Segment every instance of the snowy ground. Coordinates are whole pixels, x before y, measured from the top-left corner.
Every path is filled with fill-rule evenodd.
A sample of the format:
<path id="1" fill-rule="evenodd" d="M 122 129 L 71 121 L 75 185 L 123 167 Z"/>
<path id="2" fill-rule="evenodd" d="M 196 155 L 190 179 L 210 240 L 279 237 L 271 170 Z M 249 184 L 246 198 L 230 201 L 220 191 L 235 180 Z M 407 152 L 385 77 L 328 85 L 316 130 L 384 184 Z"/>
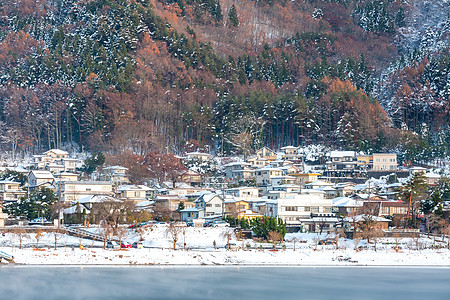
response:
<path id="1" fill-rule="evenodd" d="M 166 233 L 166 228 L 154 228 L 138 234 L 135 230 L 129 230 L 125 240 L 131 243 L 139 240 L 143 240 L 144 249 L 132 249 L 122 250 L 102 249 L 103 243 L 67 236 L 61 236 L 57 242 L 57 250 L 54 249 L 54 234 L 45 234 L 39 241 L 39 250 L 36 250 L 36 240 L 33 234 L 23 240 L 23 249 L 19 249 L 18 237 L 13 234 L 6 234 L 0 237 L 0 250 L 14 256 L 15 263 L 24 264 L 72 264 L 95 265 L 115 264 L 122 265 L 152 265 L 156 264 L 169 265 L 231 265 L 235 264 L 250 265 L 341 265 L 424 266 L 450 266 L 450 251 L 445 248 L 433 249 L 441 243 L 425 237 L 419 239 L 403 239 L 397 240 L 400 250 L 395 252 L 396 243 L 395 239 L 379 239 L 376 252 L 373 245 L 360 240 L 359 245 L 364 249 L 356 252 L 353 240 L 340 239 L 338 250 L 333 245 L 323 246 L 317 245 L 318 234 L 286 234 L 285 247 L 278 245 L 278 251 L 271 251 L 271 244 L 255 242 L 251 240 L 238 241 L 234 239 L 230 242 L 241 248 L 228 251 L 224 248 L 226 244 L 226 239 L 223 234 L 224 228 L 186 228 L 185 234 L 181 234 L 177 243 L 177 250 L 170 249 L 172 242 Z M 302 242 L 294 243 L 290 242 L 294 237 Z M 185 241 L 187 250 L 182 250 Z M 215 240 L 217 249 L 212 246 Z M 325 234 L 319 238 L 326 238 Z"/>

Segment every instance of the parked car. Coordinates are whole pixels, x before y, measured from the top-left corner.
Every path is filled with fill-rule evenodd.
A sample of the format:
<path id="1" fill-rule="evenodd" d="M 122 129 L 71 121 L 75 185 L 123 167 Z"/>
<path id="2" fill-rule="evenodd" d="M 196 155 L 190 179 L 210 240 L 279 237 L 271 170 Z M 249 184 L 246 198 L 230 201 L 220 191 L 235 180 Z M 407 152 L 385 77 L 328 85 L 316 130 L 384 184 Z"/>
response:
<path id="1" fill-rule="evenodd" d="M 131 244 L 130 244 L 127 242 L 122 242 L 120 246 L 122 248 L 132 248 Z"/>
<path id="2" fill-rule="evenodd" d="M 119 243 L 118 243 L 115 241 L 107 241 L 106 247 L 112 249 L 120 249 L 120 247 Z"/>
<path id="3" fill-rule="evenodd" d="M 230 227 L 230 224 L 222 220 L 217 220 L 219 221 L 215 221 L 212 226 L 215 227 Z"/>
<path id="4" fill-rule="evenodd" d="M 194 225 L 194 223 L 192 222 L 188 222 L 186 223 L 188 227 L 193 227 Z"/>
<path id="5" fill-rule="evenodd" d="M 139 242 L 135 242 L 132 244 L 132 248 L 140 249 L 143 248 L 143 243 Z"/>
<path id="6" fill-rule="evenodd" d="M 29 225 L 40 225 L 45 224 L 43 225 L 50 224 L 52 223 L 50 222 L 44 217 L 38 217 L 40 218 L 36 218 L 28 222 Z"/>

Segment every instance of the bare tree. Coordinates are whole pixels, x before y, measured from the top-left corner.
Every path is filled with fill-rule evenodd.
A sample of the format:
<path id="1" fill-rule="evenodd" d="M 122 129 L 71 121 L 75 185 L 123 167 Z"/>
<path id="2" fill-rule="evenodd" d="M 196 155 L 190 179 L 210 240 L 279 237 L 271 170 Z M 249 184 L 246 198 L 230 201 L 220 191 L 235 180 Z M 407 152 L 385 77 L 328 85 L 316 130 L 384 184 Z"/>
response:
<path id="1" fill-rule="evenodd" d="M 29 234 L 27 232 L 24 228 L 18 228 L 14 233 L 17 237 L 19 241 L 19 249 L 23 249 L 22 248 L 23 239 L 29 238 Z"/>
<path id="2" fill-rule="evenodd" d="M 39 245 L 39 241 L 43 236 L 42 230 L 38 229 L 36 232 L 35 238 L 36 240 L 36 248 L 40 248 L 37 246 Z"/>
<path id="3" fill-rule="evenodd" d="M 62 239 L 63 235 L 60 231 L 56 230 L 54 232 L 53 230 L 54 240 L 54 248 L 56 251 L 57 247 L 57 244 L 58 240 Z"/>
<path id="4" fill-rule="evenodd" d="M 103 249 L 106 249 L 106 245 L 109 238 L 111 234 L 111 229 L 107 221 L 103 220 L 99 223 L 99 234 L 101 237 L 103 241 Z"/>
<path id="5" fill-rule="evenodd" d="M 227 242 L 226 246 L 227 250 L 230 250 L 230 242 L 234 234 L 234 232 L 230 229 L 225 229 L 221 234 L 220 236 L 226 239 L 227 241 Z"/>
<path id="6" fill-rule="evenodd" d="M 269 231 L 269 238 L 272 242 L 273 243 L 273 247 L 274 251 L 276 248 L 276 244 L 281 243 L 279 242 L 283 241 L 283 236 L 280 232 L 276 231 Z"/>
<path id="7" fill-rule="evenodd" d="M 289 241 L 293 243 L 293 251 L 297 250 L 296 249 L 296 243 L 299 242 L 299 239 L 295 237 L 293 237 L 293 238 L 289 240 Z"/>
<path id="8" fill-rule="evenodd" d="M 119 226 L 119 225 L 127 222 L 128 215 L 134 211 L 135 205 L 132 200 L 126 200 L 124 201 L 112 198 L 109 198 L 104 201 L 100 203 L 96 203 L 93 207 L 91 211 L 91 215 L 94 216 L 94 220 L 98 222 L 105 221 L 112 230 L 115 235 Z"/>
<path id="9" fill-rule="evenodd" d="M 166 231 L 166 235 L 172 240 L 173 246 L 173 250 L 176 250 L 176 244 L 178 240 L 180 235 L 182 232 L 181 227 L 177 226 L 173 223 L 171 223 L 167 229 Z"/>
<path id="10" fill-rule="evenodd" d="M 127 234 L 127 230 L 125 228 L 121 227 L 119 227 L 116 231 L 116 235 L 119 240 L 120 245 L 121 244 L 123 239 L 126 235 Z"/>

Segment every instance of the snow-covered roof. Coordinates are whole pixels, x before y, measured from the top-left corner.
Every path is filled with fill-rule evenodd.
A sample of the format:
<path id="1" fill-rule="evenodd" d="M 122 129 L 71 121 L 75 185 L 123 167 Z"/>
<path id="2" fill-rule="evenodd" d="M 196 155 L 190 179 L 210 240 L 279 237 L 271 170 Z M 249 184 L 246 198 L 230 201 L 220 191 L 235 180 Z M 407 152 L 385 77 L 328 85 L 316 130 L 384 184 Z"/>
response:
<path id="1" fill-rule="evenodd" d="M 43 153 L 46 154 L 47 154 L 51 152 L 57 154 L 62 155 L 66 155 L 70 154 L 66 151 L 58 149 L 53 149 L 49 150 Z"/>
<path id="2" fill-rule="evenodd" d="M 20 184 L 20 182 L 18 182 L 7 180 L 0 180 L 0 184 Z"/>
<path id="3" fill-rule="evenodd" d="M 92 196 L 87 196 L 82 198 L 77 201 L 74 201 L 75 204 L 77 202 L 81 204 L 88 203 L 93 203 L 112 202 L 123 202 L 120 200 L 109 196 L 101 195 L 90 195 Z"/>
<path id="4" fill-rule="evenodd" d="M 128 170 L 128 168 L 116 165 L 117 166 L 112 166 L 104 167 L 103 170 Z"/>
<path id="5" fill-rule="evenodd" d="M 252 165 L 246 162 L 231 162 L 233 163 L 229 163 L 222 166 L 225 167 L 229 167 L 239 165 L 249 166 Z"/>
<path id="6" fill-rule="evenodd" d="M 380 222 L 390 222 L 391 220 L 381 217 L 370 215 L 356 215 L 358 216 L 348 217 L 343 219 L 344 222 L 359 222 L 369 220 L 369 219 L 373 221 Z"/>
<path id="7" fill-rule="evenodd" d="M 322 186 L 317 188 L 316 189 L 316 190 L 323 191 L 336 191 L 336 189 L 330 186 Z"/>
<path id="8" fill-rule="evenodd" d="M 355 155 L 355 151 L 331 151 L 330 153 L 330 157 L 335 158 L 352 157 L 356 156 Z"/>
<path id="9" fill-rule="evenodd" d="M 48 171 L 34 170 L 30 172 L 31 175 L 31 173 L 33 174 L 35 178 L 40 179 L 54 179 L 54 177 L 51 172 Z"/>
<path id="10" fill-rule="evenodd" d="M 145 191 L 152 190 L 152 189 L 144 185 L 126 185 L 118 187 L 117 191 L 131 191 L 129 190 L 136 191 L 134 190 Z"/>
<path id="11" fill-rule="evenodd" d="M 72 206 L 63 210 L 63 213 L 66 214 L 72 214 L 77 213 L 77 205 L 73 205 L 75 206 Z M 90 212 L 89 209 L 88 209 L 83 206 L 79 206 L 80 210 L 80 212 L 86 211 L 86 213 L 89 213 Z"/>
<path id="12" fill-rule="evenodd" d="M 198 212 L 202 209 L 195 208 L 193 207 L 191 208 L 187 208 L 180 211 L 180 212 L 184 213 L 182 212 Z"/>
<path id="13" fill-rule="evenodd" d="M 332 199 L 333 203 L 333 206 L 338 207 L 362 207 L 363 205 L 363 201 L 359 201 L 348 197 L 339 197 Z"/>
<path id="14" fill-rule="evenodd" d="M 442 176 L 441 175 L 433 173 L 428 173 L 424 174 L 425 177 L 430 178 L 438 179 Z"/>
<path id="15" fill-rule="evenodd" d="M 154 204 L 155 202 L 156 201 L 147 200 L 146 201 L 142 201 L 136 204 L 137 209 L 138 208 L 142 208 L 150 206 Z"/>
<path id="16" fill-rule="evenodd" d="M 270 167 L 271 166 L 267 166 L 256 170 L 257 171 L 283 171 L 280 168 Z"/>
<path id="17" fill-rule="evenodd" d="M 294 149 L 297 149 L 299 147 L 291 146 L 286 146 L 284 147 L 279 148 L 282 150 Z"/>
<path id="18" fill-rule="evenodd" d="M 333 184 L 322 180 L 316 180 L 316 181 L 309 183 L 305 184 L 305 186 L 333 186 Z"/>

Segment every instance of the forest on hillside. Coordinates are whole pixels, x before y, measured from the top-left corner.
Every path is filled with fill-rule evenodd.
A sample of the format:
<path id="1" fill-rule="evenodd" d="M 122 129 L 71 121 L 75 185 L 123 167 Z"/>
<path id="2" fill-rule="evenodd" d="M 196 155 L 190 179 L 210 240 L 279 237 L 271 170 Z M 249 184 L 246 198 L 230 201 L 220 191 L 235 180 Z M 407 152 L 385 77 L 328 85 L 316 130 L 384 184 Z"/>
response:
<path id="1" fill-rule="evenodd" d="M 450 69 L 448 1 L 307 0 L 303 1 L 277 0 L 46 0 L 0 0 L 0 125 L 1 147 L 15 155 L 38 152 L 55 147 L 75 151 L 102 151 L 142 156 L 151 151 L 180 153 L 187 150 L 208 149 L 220 154 L 247 154 L 264 145 L 277 149 L 286 145 L 320 144 L 337 149 L 351 149 L 363 151 L 395 151 L 408 160 L 424 160 L 449 156 Z"/>

